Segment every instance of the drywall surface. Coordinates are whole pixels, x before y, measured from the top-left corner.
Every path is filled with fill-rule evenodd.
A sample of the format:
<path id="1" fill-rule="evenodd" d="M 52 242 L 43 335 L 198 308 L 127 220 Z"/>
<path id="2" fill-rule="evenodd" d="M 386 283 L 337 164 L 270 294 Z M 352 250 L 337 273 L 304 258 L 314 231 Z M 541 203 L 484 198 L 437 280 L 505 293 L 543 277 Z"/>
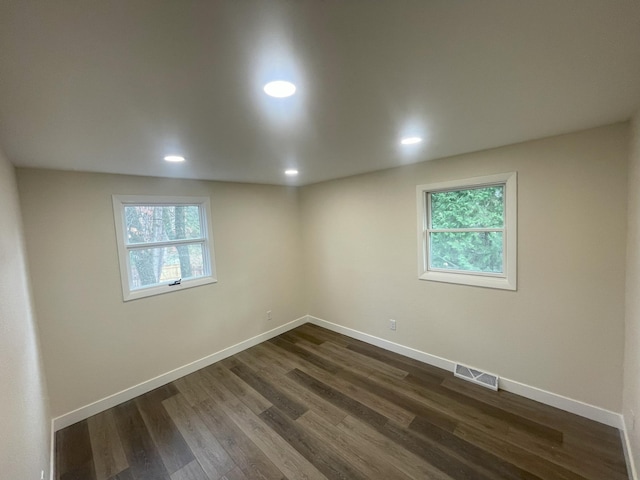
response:
<path id="1" fill-rule="evenodd" d="M 302 316 L 307 312 L 299 292 L 301 280 L 297 189 L 285 187 L 23 169 L 18 169 L 18 180 L 36 308 L 42 334 L 43 352 L 50 389 L 52 416 L 58 416 L 182 366 Z M 112 194 L 148 195 L 210 196 L 218 282 L 170 293 L 123 303 L 112 204 Z M 267 321 L 266 310 L 272 310 L 273 320 Z"/>
<path id="2" fill-rule="evenodd" d="M 628 176 L 629 181 L 628 204 L 628 220 L 626 290 L 626 322 L 624 372 L 623 412 L 626 428 L 631 444 L 637 471 L 640 471 L 640 405 L 640 112 L 637 113 L 632 124 L 630 158 Z M 634 426 L 634 414 L 637 419 Z"/>
<path id="3" fill-rule="evenodd" d="M 39 479 L 43 469 L 48 479 L 50 439 L 50 421 L 46 388 L 39 351 L 37 327 L 31 304 L 31 298 L 23 240 L 23 235 L 14 168 L 0 152 L 0 473 L 0 477 L 8 479 Z"/>
<path id="4" fill-rule="evenodd" d="M 628 125 L 625 123 L 312 185 L 301 188 L 301 211 L 306 285 L 311 315 L 435 355 L 474 366 L 523 383 L 620 413 L 622 404 L 622 367 L 623 361 Z M 509 291 L 418 280 L 417 243 L 416 185 L 488 175 L 518 171 L 518 291 Z M 389 319 L 397 320 L 397 332 L 389 331 Z"/>

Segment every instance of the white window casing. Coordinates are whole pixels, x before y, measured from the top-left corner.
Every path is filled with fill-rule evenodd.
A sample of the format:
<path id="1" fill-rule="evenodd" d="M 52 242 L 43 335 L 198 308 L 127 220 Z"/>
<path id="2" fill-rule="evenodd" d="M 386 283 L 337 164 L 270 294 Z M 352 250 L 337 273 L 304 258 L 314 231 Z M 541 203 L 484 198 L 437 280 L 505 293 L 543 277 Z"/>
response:
<path id="1" fill-rule="evenodd" d="M 123 300 L 128 301 L 161 294 L 168 293 L 217 282 L 213 244 L 213 232 L 211 224 L 211 211 L 209 197 L 158 196 L 140 195 L 112 195 L 117 246 L 122 286 Z M 126 227 L 125 208 L 133 206 L 160 206 L 164 207 L 187 206 L 198 206 L 200 236 L 183 239 L 164 239 L 133 243 L 129 242 L 129 233 Z M 159 280 L 155 284 L 138 286 L 134 285 L 134 272 L 131 262 L 131 252 L 136 250 L 155 249 L 173 249 L 181 246 L 186 247 L 195 247 L 202 251 L 202 263 L 201 270 L 198 275 L 191 278 L 182 279 L 178 273 L 171 278 Z M 162 269 L 172 267 L 176 269 L 176 265 L 166 266 Z"/>
<path id="2" fill-rule="evenodd" d="M 421 185 L 417 186 L 418 261 L 418 279 L 425 280 L 500 289 L 517 290 L 517 172 L 507 173 Z M 485 187 L 504 186 L 504 225 L 500 228 L 482 228 L 454 229 L 458 232 L 491 231 L 501 232 L 503 236 L 503 271 L 499 273 L 468 271 L 438 268 L 433 268 L 429 259 L 430 251 L 431 213 L 430 194 L 434 193 Z"/>

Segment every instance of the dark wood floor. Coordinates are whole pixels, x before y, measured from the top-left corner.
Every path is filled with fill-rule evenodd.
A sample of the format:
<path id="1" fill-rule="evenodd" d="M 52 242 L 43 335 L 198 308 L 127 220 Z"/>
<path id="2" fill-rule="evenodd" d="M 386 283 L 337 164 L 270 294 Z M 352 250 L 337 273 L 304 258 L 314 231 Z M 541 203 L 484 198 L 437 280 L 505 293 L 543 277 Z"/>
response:
<path id="1" fill-rule="evenodd" d="M 308 324 L 56 433 L 57 479 L 112 480 L 373 479 L 600 479 L 605 480 L 628 479 L 618 430 L 505 392 L 494 392 L 454 378 L 451 373 Z"/>

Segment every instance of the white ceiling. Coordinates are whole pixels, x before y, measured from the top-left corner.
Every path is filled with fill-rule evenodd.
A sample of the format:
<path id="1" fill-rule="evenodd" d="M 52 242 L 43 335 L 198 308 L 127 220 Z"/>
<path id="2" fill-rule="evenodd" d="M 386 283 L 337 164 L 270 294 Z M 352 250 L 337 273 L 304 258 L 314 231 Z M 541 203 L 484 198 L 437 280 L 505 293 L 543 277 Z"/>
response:
<path id="1" fill-rule="evenodd" d="M 627 120 L 640 106 L 640 0 L 218 0 L 2 0 L 0 7 L 0 145 L 17 166 L 280 184 L 305 184 Z M 262 93 L 263 84 L 273 79 L 289 79 L 299 87 L 296 96 L 275 100 Z M 426 138 L 419 147 L 400 148 L 400 136 L 418 133 Z M 184 164 L 167 164 L 161 157 L 176 152 L 188 157 Z M 284 168 L 300 169 L 299 178 L 292 180 L 283 175 Z"/>

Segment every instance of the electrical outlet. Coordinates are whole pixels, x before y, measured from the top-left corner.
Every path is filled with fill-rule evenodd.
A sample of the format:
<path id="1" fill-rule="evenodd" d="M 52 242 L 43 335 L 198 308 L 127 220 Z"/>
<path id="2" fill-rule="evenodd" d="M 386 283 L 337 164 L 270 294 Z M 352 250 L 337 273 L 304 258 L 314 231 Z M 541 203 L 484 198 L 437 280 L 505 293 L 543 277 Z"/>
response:
<path id="1" fill-rule="evenodd" d="M 390 330 L 395 331 L 396 331 L 396 320 L 392 319 L 390 319 L 389 322 L 389 326 Z"/>
<path id="2" fill-rule="evenodd" d="M 272 314 L 271 310 L 268 310 L 266 314 L 267 316 L 267 321 L 273 320 L 272 319 Z"/>

